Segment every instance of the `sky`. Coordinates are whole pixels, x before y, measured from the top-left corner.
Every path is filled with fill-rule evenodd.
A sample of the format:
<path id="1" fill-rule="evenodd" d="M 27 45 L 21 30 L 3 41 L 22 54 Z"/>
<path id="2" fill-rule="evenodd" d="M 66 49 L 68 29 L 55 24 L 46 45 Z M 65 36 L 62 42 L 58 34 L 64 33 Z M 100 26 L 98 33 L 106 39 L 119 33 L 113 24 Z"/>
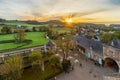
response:
<path id="1" fill-rule="evenodd" d="M 120 23 L 120 0 L 0 0 L 0 18 L 2 18 L 12 20 L 36 20 L 40 21 L 55 20 L 62 20 L 66 18 L 71 17 L 74 21 L 79 22 L 83 22 L 100 23 Z"/>

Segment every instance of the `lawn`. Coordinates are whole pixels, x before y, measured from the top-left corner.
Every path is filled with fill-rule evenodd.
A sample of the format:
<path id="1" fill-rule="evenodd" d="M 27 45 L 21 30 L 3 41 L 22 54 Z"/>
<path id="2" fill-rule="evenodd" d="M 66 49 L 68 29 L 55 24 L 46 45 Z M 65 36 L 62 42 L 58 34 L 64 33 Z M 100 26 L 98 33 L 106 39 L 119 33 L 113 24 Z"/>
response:
<path id="1" fill-rule="evenodd" d="M 2 43 L 0 43 L 0 52 L 3 51 L 11 50 L 18 49 L 26 48 L 36 46 L 42 45 L 48 42 L 48 40 L 44 37 L 45 33 L 43 32 L 30 32 L 26 33 L 26 39 L 28 40 L 32 40 L 32 42 L 30 43 L 25 44 L 27 43 L 20 43 L 18 44 L 14 42 Z M 9 40 L 14 40 L 14 34 L 9 34 L 5 35 L 0 35 L 0 42 L 5 41 L 7 42 L 8 40 L 11 41 Z"/>
<path id="2" fill-rule="evenodd" d="M 70 30 L 72 29 L 68 28 L 53 28 L 53 31 L 58 31 L 60 33 L 70 33 Z"/>

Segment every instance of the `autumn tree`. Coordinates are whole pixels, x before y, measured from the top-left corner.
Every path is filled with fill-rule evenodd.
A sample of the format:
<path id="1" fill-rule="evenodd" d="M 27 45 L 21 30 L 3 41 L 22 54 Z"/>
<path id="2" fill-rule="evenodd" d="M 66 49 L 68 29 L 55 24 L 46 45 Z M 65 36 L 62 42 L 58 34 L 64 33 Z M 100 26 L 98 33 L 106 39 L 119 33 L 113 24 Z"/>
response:
<path id="1" fill-rule="evenodd" d="M 44 72 L 43 66 L 44 62 L 42 58 L 43 58 L 42 52 L 40 51 L 32 51 L 32 52 L 29 56 L 31 62 L 33 67 L 37 66 L 41 67 L 41 68 Z"/>
<path id="2" fill-rule="evenodd" d="M 15 54 L 15 55 L 10 56 L 5 59 L 4 63 L 0 68 L 0 69 L 2 73 L 1 73 L 4 77 L 3 76 L 3 80 L 18 80 L 22 77 L 23 69 L 23 60 L 22 56 L 18 55 Z"/>
<path id="3" fill-rule="evenodd" d="M 58 51 L 61 51 L 62 54 L 64 59 L 66 59 L 71 49 L 74 48 L 75 44 L 74 46 L 73 40 L 71 36 L 67 36 L 65 37 L 61 37 L 56 40 L 56 43 Z"/>
<path id="4" fill-rule="evenodd" d="M 49 61 L 50 65 L 51 65 L 56 68 L 57 66 L 57 68 L 61 68 L 60 60 L 57 56 L 53 55 L 51 57 L 50 55 Z"/>

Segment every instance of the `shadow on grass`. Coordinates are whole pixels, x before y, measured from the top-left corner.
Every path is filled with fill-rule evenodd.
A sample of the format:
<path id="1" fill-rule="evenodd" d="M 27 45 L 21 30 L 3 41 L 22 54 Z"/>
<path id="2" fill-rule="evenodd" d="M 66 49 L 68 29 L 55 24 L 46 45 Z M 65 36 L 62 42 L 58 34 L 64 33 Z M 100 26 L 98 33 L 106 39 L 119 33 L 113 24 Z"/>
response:
<path id="1" fill-rule="evenodd" d="M 0 44 L 10 43 L 14 43 L 16 41 L 12 40 L 3 40 L 5 41 L 0 41 Z"/>
<path id="2" fill-rule="evenodd" d="M 1 52 L 10 51 L 14 50 L 19 49 L 32 43 L 32 40 L 29 40 L 27 39 L 21 43 L 15 43 L 15 40 L 8 40 L 0 41 L 0 45 L 1 44 L 13 43 L 15 45 L 21 44 L 20 45 L 14 48 L 3 50 L 0 51 Z"/>
<path id="3" fill-rule="evenodd" d="M 23 42 L 21 43 L 25 43 L 21 45 L 16 47 L 16 48 L 20 48 L 27 45 L 32 43 L 32 40 L 26 40 Z M 17 44 L 19 44 L 18 42 Z"/>
<path id="4" fill-rule="evenodd" d="M 19 44 L 20 43 L 15 43 L 15 40 L 2 40 L 4 41 L 0 41 L 0 44 L 11 43 Z M 27 44 L 32 43 L 32 40 L 27 40 L 27 39 L 21 43 L 26 43 Z"/>

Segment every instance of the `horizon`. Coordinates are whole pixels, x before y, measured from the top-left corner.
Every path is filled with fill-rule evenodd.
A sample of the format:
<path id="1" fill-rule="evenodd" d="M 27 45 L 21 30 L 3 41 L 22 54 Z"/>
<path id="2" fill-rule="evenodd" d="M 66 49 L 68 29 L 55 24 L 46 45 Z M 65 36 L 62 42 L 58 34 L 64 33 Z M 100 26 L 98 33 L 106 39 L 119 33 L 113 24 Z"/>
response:
<path id="1" fill-rule="evenodd" d="M 119 16 L 120 10 L 120 0 L 83 0 L 85 1 L 79 0 L 52 0 L 54 1 L 47 0 L 41 1 L 43 0 L 11 0 L 0 0 L 0 18 L 6 19 L 9 20 L 36 20 L 40 22 L 42 22 L 52 20 L 58 20 L 62 21 L 66 19 L 67 18 L 72 18 L 73 22 L 90 23 L 107 24 L 120 24 L 120 14 Z"/>

